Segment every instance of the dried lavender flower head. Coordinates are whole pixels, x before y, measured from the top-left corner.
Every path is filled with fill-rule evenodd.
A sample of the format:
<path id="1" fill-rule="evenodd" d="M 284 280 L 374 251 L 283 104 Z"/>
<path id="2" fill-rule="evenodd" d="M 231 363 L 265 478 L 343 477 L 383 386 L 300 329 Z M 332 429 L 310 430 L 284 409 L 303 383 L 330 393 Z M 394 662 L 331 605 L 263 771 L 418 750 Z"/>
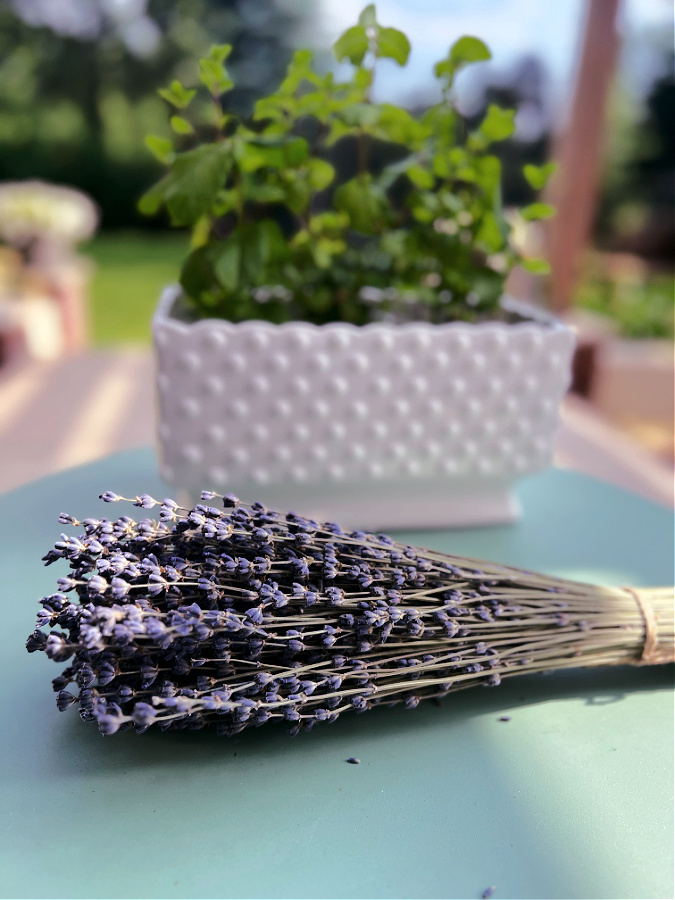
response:
<path id="1" fill-rule="evenodd" d="M 496 686 L 505 675 L 552 668 L 557 661 L 576 664 L 622 661 L 640 648 L 641 622 L 633 600 L 626 594 L 613 635 L 607 621 L 607 590 L 402 545 L 383 534 L 344 532 L 336 523 L 319 523 L 291 512 L 283 516 L 257 502 L 247 506 L 233 496 L 206 491 L 192 510 L 142 494 L 128 501 L 145 511 L 159 505 L 159 519 L 78 519 L 64 513 L 59 521 L 82 529 L 78 537 L 63 534 L 44 558 L 46 565 L 65 559 L 71 571 L 58 580 L 59 591 L 42 599 L 35 632 L 27 639 L 27 649 L 69 664 L 53 682 L 60 711 L 76 704 L 84 721 L 96 721 L 103 735 L 131 729 L 197 730 L 209 725 L 228 735 L 275 720 L 288 723 L 292 733 L 335 720 L 343 712 L 399 702 L 412 709 L 422 700 L 475 684 Z M 108 490 L 100 496 L 109 503 L 125 499 Z M 600 647 L 592 629 L 600 626 L 605 637 Z M 623 657 L 615 658 L 623 641 Z"/>

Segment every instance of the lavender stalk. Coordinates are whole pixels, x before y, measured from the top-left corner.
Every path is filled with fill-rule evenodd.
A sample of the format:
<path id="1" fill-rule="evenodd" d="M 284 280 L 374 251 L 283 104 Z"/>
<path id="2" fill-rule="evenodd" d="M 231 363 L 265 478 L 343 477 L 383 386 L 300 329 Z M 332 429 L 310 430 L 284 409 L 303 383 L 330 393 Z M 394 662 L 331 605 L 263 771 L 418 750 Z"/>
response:
<path id="1" fill-rule="evenodd" d="M 289 722 L 293 734 L 351 710 L 364 711 L 378 704 L 415 706 L 422 700 L 479 684 L 495 686 L 511 675 L 581 666 L 666 663 L 674 660 L 673 589 L 621 589 L 595 586 L 399 544 L 385 535 L 343 531 L 333 523 L 320 524 L 292 513 L 283 516 L 256 503 L 248 507 L 232 496 L 203 492 L 202 503 L 189 510 L 144 494 L 129 502 L 146 510 L 160 505 L 159 519 L 78 519 L 63 513 L 59 521 L 83 529 L 78 537 L 63 535 L 43 559 L 47 565 L 65 558 L 71 574 L 58 579 L 59 591 L 42 599 L 35 632 L 27 639 L 27 648 L 69 665 L 53 682 L 60 711 L 76 704 L 84 721 L 95 721 L 104 735 L 131 729 L 196 730 L 210 725 L 228 736 L 275 719 Z M 109 503 L 123 499 L 108 491 L 100 496 Z"/>

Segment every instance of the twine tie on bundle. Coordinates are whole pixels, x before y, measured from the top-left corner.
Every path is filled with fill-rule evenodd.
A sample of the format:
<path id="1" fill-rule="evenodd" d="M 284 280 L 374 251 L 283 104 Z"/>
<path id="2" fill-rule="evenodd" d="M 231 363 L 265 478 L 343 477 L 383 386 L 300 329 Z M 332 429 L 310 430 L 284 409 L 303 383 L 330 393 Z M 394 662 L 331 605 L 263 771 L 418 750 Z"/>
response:
<path id="1" fill-rule="evenodd" d="M 630 594 L 635 600 L 641 613 L 644 624 L 644 643 L 642 652 L 639 663 L 647 665 L 654 664 L 660 661 L 660 655 L 657 650 L 658 646 L 658 625 L 655 613 L 652 605 L 644 593 L 628 586 L 625 586 L 621 589 Z"/>

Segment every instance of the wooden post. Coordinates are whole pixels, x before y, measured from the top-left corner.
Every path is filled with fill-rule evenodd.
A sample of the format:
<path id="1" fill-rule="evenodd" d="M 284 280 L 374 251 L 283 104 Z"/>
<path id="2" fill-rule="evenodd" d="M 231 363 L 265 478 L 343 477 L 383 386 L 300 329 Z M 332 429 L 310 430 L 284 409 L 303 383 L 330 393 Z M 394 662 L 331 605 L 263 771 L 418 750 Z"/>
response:
<path id="1" fill-rule="evenodd" d="M 559 210 L 547 229 L 548 254 L 552 269 L 551 290 L 551 305 L 555 311 L 561 312 L 570 307 L 582 251 L 591 231 L 596 203 L 605 127 L 605 111 L 619 45 L 617 18 L 620 0 L 587 0 L 587 15 L 581 56 L 568 123 L 558 142 L 554 156 L 560 166 L 551 184 L 549 199 Z"/>

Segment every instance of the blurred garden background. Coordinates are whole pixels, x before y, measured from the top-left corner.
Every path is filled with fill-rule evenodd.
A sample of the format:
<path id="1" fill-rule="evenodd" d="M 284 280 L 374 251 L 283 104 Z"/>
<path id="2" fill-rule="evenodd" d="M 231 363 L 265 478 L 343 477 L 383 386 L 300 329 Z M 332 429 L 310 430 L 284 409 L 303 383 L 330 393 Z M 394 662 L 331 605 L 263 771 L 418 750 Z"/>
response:
<path id="1" fill-rule="evenodd" d="M 670 0 L 569 0 L 556 4 L 525 0 L 397 0 L 379 0 L 379 20 L 406 31 L 415 50 L 404 72 L 386 60 L 377 75 L 376 96 L 419 110 L 434 99 L 433 64 L 461 34 L 476 34 L 490 46 L 494 59 L 463 72 L 458 81 L 459 106 L 470 119 L 480 120 L 491 101 L 517 107 L 515 135 L 495 147 L 503 163 L 505 204 L 527 203 L 530 189 L 520 173 L 525 162 L 540 164 L 565 152 L 563 138 L 576 128 L 576 152 L 585 153 L 579 96 L 595 93 L 601 122 L 599 142 L 589 138 L 588 153 L 597 157 L 597 168 L 580 185 L 592 219 L 582 235 L 584 243 L 560 298 L 555 296 L 556 254 L 564 256 L 564 240 L 542 232 L 529 236 L 533 242 L 557 242 L 552 279 L 515 279 L 511 290 L 552 307 L 579 325 L 582 347 L 575 376 L 576 388 L 615 424 L 662 460 L 673 461 L 672 413 L 673 265 L 675 257 L 675 80 L 673 68 L 673 8 Z M 167 107 L 156 91 L 176 77 L 189 86 L 197 81 L 196 60 L 212 43 L 233 43 L 229 68 L 237 84 L 227 102 L 244 114 L 258 96 L 277 85 L 295 47 L 312 46 L 320 67 L 332 67 L 331 44 L 359 16 L 362 0 L 77 0 L 0 0 L 0 184 L 35 179 L 79 189 L 94 201 L 98 216 L 96 233 L 81 242 L 72 258 L 85 310 L 73 341 L 81 348 L 149 347 L 151 318 L 162 286 L 175 281 L 189 238 L 160 217 L 144 218 L 137 210 L 138 198 L 162 170 L 143 142 L 146 134 L 169 135 Z M 24 351 L 13 337 L 5 314 L 22 261 L 1 218 L 9 214 L 0 204 L 0 367 L 0 377 Z M 598 60 L 605 42 L 618 35 L 616 54 L 608 52 L 597 82 L 580 82 L 592 11 L 605 19 L 605 32 L 596 32 Z M 68 349 L 67 342 L 43 351 L 35 346 L 45 359 Z M 576 187 L 568 172 L 567 194 Z M 45 291 L 31 282 L 25 290 Z"/>

